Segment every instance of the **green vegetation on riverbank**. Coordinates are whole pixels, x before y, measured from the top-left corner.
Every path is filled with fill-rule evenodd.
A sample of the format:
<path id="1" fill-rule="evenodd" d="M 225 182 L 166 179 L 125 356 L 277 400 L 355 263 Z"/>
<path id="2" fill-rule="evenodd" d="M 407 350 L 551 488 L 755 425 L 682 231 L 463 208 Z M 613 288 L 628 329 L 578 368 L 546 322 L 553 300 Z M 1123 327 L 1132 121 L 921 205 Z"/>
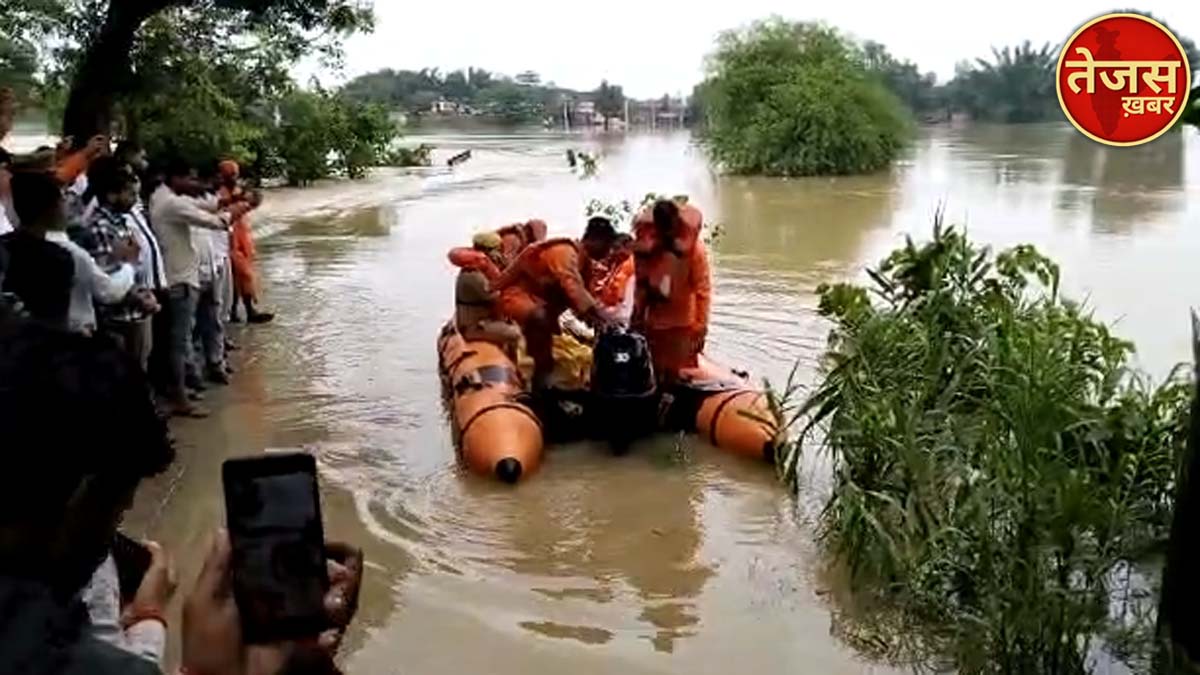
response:
<path id="1" fill-rule="evenodd" d="M 804 430 L 780 457 L 782 474 L 795 482 L 803 446 L 819 434 L 834 463 L 834 488 L 821 516 L 822 539 L 832 559 L 848 569 L 855 602 L 864 605 L 866 641 L 915 662 L 969 672 L 1081 673 L 1096 636 L 1127 658 L 1144 666 L 1154 619 L 1144 597 L 1138 604 L 1136 567 L 1167 538 L 1176 470 L 1186 435 L 1191 384 L 1178 377 L 1152 388 L 1128 369 L 1131 345 L 1118 339 L 1078 305 L 1059 296 L 1059 267 L 1027 245 L 994 254 L 971 244 L 961 232 L 936 225 L 932 242 L 898 249 L 871 273 L 872 288 L 841 284 L 821 287 L 820 312 L 834 322 L 819 388 L 793 414 Z"/>
<path id="2" fill-rule="evenodd" d="M 901 103 L 879 81 L 866 72 L 859 47 L 835 31 L 816 24 L 794 24 L 774 19 L 721 35 L 716 52 L 711 58 L 703 92 L 708 121 L 704 137 L 714 158 L 732 172 L 790 176 L 862 173 L 884 168 L 895 158 L 908 131 L 909 119 Z"/>

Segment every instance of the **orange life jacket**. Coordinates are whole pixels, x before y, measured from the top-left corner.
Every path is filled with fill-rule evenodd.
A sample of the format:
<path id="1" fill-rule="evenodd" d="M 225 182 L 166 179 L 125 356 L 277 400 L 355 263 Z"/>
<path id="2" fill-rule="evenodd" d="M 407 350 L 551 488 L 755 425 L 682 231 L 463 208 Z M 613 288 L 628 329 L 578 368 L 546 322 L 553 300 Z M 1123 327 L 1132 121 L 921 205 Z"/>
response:
<path id="1" fill-rule="evenodd" d="M 625 297 L 625 291 L 628 284 L 632 282 L 636 270 L 634 257 L 630 255 L 614 265 L 601 282 L 596 295 L 600 303 L 607 307 L 612 307 L 620 304 Z"/>
<path id="2" fill-rule="evenodd" d="M 547 226 L 544 220 L 533 219 L 523 223 L 516 223 L 500 228 L 496 232 L 501 238 L 501 255 L 507 264 L 512 264 L 524 249 L 531 245 L 545 240 L 547 235 Z"/>
<path id="3" fill-rule="evenodd" d="M 706 331 L 711 303 L 711 281 L 706 249 L 700 238 L 703 214 L 694 206 L 684 204 L 679 207 L 680 222 L 671 240 L 663 243 L 653 220 L 652 206 L 639 213 L 634 223 L 637 289 L 634 314 L 635 323 L 646 330 L 683 329 Z"/>
<path id="4" fill-rule="evenodd" d="M 563 238 L 537 243 L 527 247 L 515 261 L 493 282 L 493 290 L 501 291 L 513 286 L 518 287 L 530 296 L 542 299 L 553 310 L 571 309 L 581 316 L 591 312 L 597 303 L 588 291 L 585 279 L 585 271 L 588 259 L 580 244 L 575 240 Z"/>
<path id="5" fill-rule="evenodd" d="M 449 261 L 458 268 L 479 271 L 486 277 L 489 282 L 493 282 L 500 276 L 501 271 L 494 261 L 484 252 L 470 247 L 457 247 L 450 250 L 448 257 Z"/>

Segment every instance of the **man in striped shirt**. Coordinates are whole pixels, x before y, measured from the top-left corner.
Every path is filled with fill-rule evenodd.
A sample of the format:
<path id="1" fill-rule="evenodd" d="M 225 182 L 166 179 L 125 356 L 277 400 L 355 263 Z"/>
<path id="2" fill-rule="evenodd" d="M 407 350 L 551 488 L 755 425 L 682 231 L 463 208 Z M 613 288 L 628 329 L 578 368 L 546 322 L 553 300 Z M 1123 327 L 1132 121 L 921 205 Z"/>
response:
<path id="1" fill-rule="evenodd" d="M 114 158 L 106 157 L 98 160 L 90 167 L 88 177 L 91 192 L 96 198 L 96 203 L 85 224 L 89 252 L 102 268 L 110 271 L 119 265 L 113 251 L 130 242 L 138 242 L 140 237 L 130 226 L 128 216 L 137 202 L 137 180 L 127 167 Z M 145 252 L 138 247 L 139 256 L 135 266 L 135 282 L 130 291 L 119 302 L 97 306 L 99 330 L 113 336 L 134 359 L 146 370 L 152 345 L 151 317 L 159 308 L 152 291 L 151 271 L 144 266 Z"/>

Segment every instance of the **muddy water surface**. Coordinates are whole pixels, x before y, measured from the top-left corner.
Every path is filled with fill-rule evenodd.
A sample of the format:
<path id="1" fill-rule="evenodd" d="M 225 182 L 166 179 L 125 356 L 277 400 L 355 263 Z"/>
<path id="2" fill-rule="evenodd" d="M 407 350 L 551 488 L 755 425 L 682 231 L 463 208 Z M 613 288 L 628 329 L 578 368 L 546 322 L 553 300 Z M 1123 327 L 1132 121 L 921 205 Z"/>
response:
<path id="1" fill-rule="evenodd" d="M 434 337 L 451 310 L 453 274 L 444 253 L 480 229 L 537 216 L 550 221 L 553 234 L 577 234 L 587 199 L 639 199 L 645 192 L 687 193 L 724 232 L 713 253 L 716 284 L 710 350 L 722 361 L 780 380 L 798 360 L 801 379 L 810 383 L 827 328 L 814 313 L 816 285 L 855 276 L 909 234 L 924 236 L 939 204 L 952 222 L 966 222 L 974 236 L 997 245 L 1033 241 L 1063 263 L 1066 287 L 1139 344 L 1143 363 L 1158 376 L 1187 354 L 1186 307 L 1200 302 L 1195 261 L 1200 257 L 1200 137 L 1174 134 L 1138 150 L 1107 150 L 1057 125 L 926 130 L 894 170 L 876 176 L 786 181 L 715 176 L 686 135 L 591 138 L 533 134 L 428 136 L 442 159 L 469 147 L 475 158 L 456 169 L 383 173 L 363 183 L 273 193 L 258 223 L 274 234 L 260 244 L 267 296 L 280 315 L 274 324 L 241 333 L 236 384 L 212 397 L 220 412 L 209 421 L 180 423 L 181 459 L 176 469 L 144 494 L 130 523 L 180 550 L 183 579 L 194 576 L 209 529 L 221 521 L 219 461 L 226 456 L 275 447 L 308 447 L 320 458 L 328 535 L 363 543 L 373 566 L 345 663 L 352 673 L 580 673 L 879 672 L 834 637 L 810 528 L 766 467 L 726 456 L 694 438 L 661 437 L 643 443 L 628 457 L 615 459 L 589 444 L 555 448 L 540 473 L 516 490 L 463 474 L 456 465 L 438 389 Z M 568 146 L 601 152 L 599 175 L 585 181 L 567 171 L 563 155 Z M 801 499 L 801 511 L 819 502 L 823 481 L 819 467 Z"/>

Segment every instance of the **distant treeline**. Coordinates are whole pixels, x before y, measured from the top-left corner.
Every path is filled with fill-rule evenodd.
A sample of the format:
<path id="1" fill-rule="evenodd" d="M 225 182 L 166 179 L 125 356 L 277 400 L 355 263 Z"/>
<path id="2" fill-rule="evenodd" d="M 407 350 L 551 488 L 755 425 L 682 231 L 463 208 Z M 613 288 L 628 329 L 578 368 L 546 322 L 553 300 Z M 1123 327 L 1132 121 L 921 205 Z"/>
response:
<path id="1" fill-rule="evenodd" d="M 538 73 L 527 71 L 511 77 L 474 67 L 463 70 L 443 72 L 436 68 L 424 68 L 418 71 L 386 69 L 358 77 L 346 84 L 341 92 L 350 99 L 368 103 L 378 103 L 414 115 L 429 114 L 440 101 L 453 107 L 444 111 L 465 114 L 480 114 L 515 122 L 539 121 L 548 116 L 559 114 L 564 101 L 586 99 L 596 104 L 596 111 L 606 116 L 616 116 L 621 113 L 625 99 L 621 87 L 602 82 L 597 89 L 585 92 L 557 86 L 553 83 L 543 83 Z"/>
<path id="2" fill-rule="evenodd" d="M 1054 80 L 1060 46 L 1048 44 L 1036 46 L 1027 41 L 1015 46 L 993 47 L 992 58 L 958 62 L 954 76 L 949 82 L 937 83 L 934 73 L 922 73 L 912 61 L 895 59 L 880 43 L 868 41 L 863 44 L 865 67 L 883 80 L 887 87 L 910 108 L 918 119 L 929 121 L 945 119 L 954 114 L 963 114 L 973 119 L 1010 123 L 1042 121 L 1061 117 Z M 1194 70 L 1200 66 L 1200 51 L 1189 37 L 1176 33 Z M 1117 10 L 1153 17 L 1151 13 L 1134 9 Z"/>

